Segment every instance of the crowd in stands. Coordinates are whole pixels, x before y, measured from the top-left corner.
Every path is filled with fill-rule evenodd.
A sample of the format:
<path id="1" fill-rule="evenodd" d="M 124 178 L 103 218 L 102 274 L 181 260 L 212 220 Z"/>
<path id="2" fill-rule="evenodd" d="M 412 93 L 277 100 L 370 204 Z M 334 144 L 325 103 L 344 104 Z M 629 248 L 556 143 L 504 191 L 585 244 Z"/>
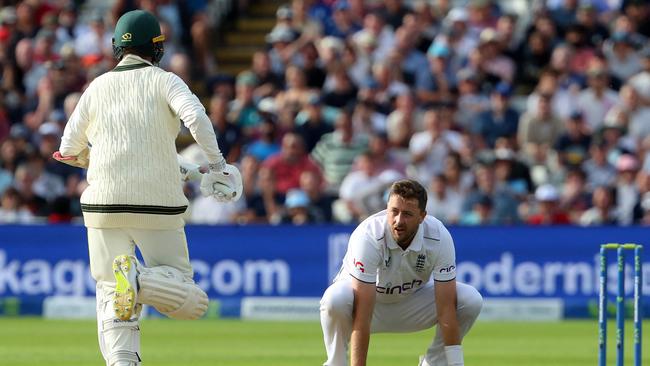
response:
<path id="1" fill-rule="evenodd" d="M 63 127 L 84 87 L 96 76 L 113 68 L 110 44 L 112 25 L 120 14 L 136 6 L 152 11 L 162 20 L 166 52 L 160 66 L 178 74 L 191 85 L 203 84 L 205 105 L 225 157 L 240 168 L 244 183 L 244 199 L 225 205 L 199 195 L 196 182 L 185 184 L 190 204 L 186 221 L 199 224 L 246 223 L 294 224 L 355 223 L 385 207 L 386 187 L 399 178 L 418 179 L 429 191 L 427 211 L 450 225 L 650 225 L 650 21 L 650 3 L 636 0 L 529 0 L 525 14 L 512 12 L 505 0 L 292 0 L 277 9 L 276 24 L 266 38 L 266 47 L 254 53 L 249 69 L 237 75 L 224 74 L 214 60 L 210 35 L 214 26 L 205 10 L 211 1 L 117 1 L 109 15 L 92 16 L 84 23 L 77 21 L 78 1 L 24 1 L 4 2 L 0 15 L 0 65 L 2 69 L 0 120 L 0 222 L 65 222 L 80 216 L 79 197 L 84 187 L 84 172 L 53 161 L 49 156 L 58 146 Z M 179 139 L 179 153 L 189 160 L 205 165 L 205 156 L 183 133 Z"/>

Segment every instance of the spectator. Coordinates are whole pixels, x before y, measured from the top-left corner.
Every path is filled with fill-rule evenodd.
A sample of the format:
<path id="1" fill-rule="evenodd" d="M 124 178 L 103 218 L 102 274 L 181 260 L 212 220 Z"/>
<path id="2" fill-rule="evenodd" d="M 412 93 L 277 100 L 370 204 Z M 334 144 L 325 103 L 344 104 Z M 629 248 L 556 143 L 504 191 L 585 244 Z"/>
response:
<path id="1" fill-rule="evenodd" d="M 14 188 L 7 188 L 1 196 L 0 203 L 0 224 L 27 224 L 35 222 L 35 218 L 28 208 L 23 205 L 20 192 Z"/>
<path id="2" fill-rule="evenodd" d="M 594 189 L 592 201 L 593 207 L 584 212 L 580 218 L 579 224 L 583 226 L 610 225 L 616 224 L 618 218 L 614 206 L 612 189 L 605 186 L 599 186 Z"/>
<path id="3" fill-rule="evenodd" d="M 296 134 L 300 135 L 305 143 L 306 152 L 311 153 L 314 148 L 323 136 L 333 131 L 333 127 L 325 119 L 323 112 L 322 97 L 317 94 L 312 94 L 309 98 L 303 111 L 298 117 L 302 117 L 303 121 L 297 121 L 297 125 L 294 130 Z"/>
<path id="4" fill-rule="evenodd" d="M 472 127 L 472 131 L 475 136 L 475 145 L 479 148 L 494 148 L 496 140 L 502 136 L 514 142 L 517 134 L 519 119 L 519 114 L 509 106 L 509 98 L 512 92 L 510 85 L 503 83 L 499 83 L 492 92 L 490 98 L 490 109 L 480 114 Z"/>
<path id="5" fill-rule="evenodd" d="M 604 118 L 607 113 L 612 107 L 618 103 L 618 97 L 615 91 L 608 88 L 608 78 L 605 70 L 603 66 L 596 65 L 588 70 L 587 74 L 589 87 L 583 90 L 578 97 L 578 104 L 585 118 L 588 127 L 592 132 L 596 131 L 602 126 Z"/>
<path id="6" fill-rule="evenodd" d="M 586 178 L 585 172 L 578 168 L 575 168 L 568 171 L 565 181 L 561 189 L 560 208 L 569 214 L 569 219 L 571 223 L 576 224 L 579 222 L 580 218 L 585 211 L 591 207 L 591 194 L 587 191 Z"/>
<path id="7" fill-rule="evenodd" d="M 471 210 L 464 212 L 461 217 L 459 224 L 462 225 L 472 226 L 483 225 L 489 225 L 493 224 L 493 207 L 494 207 L 492 198 L 488 195 L 483 194 L 477 197 L 472 204 Z"/>
<path id="8" fill-rule="evenodd" d="M 639 163 L 635 156 L 628 154 L 624 154 L 617 159 L 616 168 L 618 172 L 618 176 L 616 184 L 616 195 L 615 199 L 618 224 L 623 225 L 629 225 L 633 223 L 634 219 L 634 210 L 639 200 L 640 193 L 635 180 L 639 167 Z"/>
<path id="9" fill-rule="evenodd" d="M 243 72 L 238 75 L 236 85 L 236 96 L 229 106 L 229 114 L 228 118 L 240 128 L 241 128 L 245 136 L 249 137 L 253 135 L 260 121 L 260 117 L 255 105 L 253 98 L 254 89 L 257 82 L 255 75 L 250 72 Z"/>
<path id="10" fill-rule="evenodd" d="M 464 198 L 461 194 L 448 186 L 445 176 L 441 174 L 437 174 L 432 180 L 428 192 L 427 206 L 426 208 L 427 214 L 432 215 L 447 224 L 457 224 L 460 218 L 462 202 Z"/>
<path id="11" fill-rule="evenodd" d="M 526 155 L 531 156 L 537 155 L 537 150 L 547 150 L 553 148 L 556 140 L 564 130 L 563 123 L 557 116 L 553 115 L 551 105 L 552 95 L 546 94 L 541 94 L 538 99 L 538 104 L 535 109 L 526 112 L 520 117 L 517 140 L 518 144 Z"/>
<path id="12" fill-rule="evenodd" d="M 300 177 L 300 189 L 305 192 L 309 199 L 310 205 L 309 209 L 318 223 L 333 222 L 332 206 L 337 197 L 335 194 L 327 192 L 322 189 L 322 184 L 321 177 L 311 171 L 304 171 Z"/>
<path id="13" fill-rule="evenodd" d="M 305 171 L 312 171 L 321 177 L 321 171 L 318 165 L 313 162 L 306 153 L 303 140 L 300 136 L 294 133 L 286 133 L 282 140 L 280 152 L 271 156 L 263 162 L 262 168 L 272 171 L 275 180 L 274 187 L 277 193 L 284 195 L 290 189 L 299 187 L 299 177 Z"/>
<path id="14" fill-rule="evenodd" d="M 560 196 L 556 188 L 552 185 L 548 184 L 544 184 L 537 188 L 534 195 L 537 207 L 537 212 L 528 217 L 527 222 L 532 225 L 566 225 L 570 223 L 569 217 L 565 211 L 559 205 Z"/>
<path id="15" fill-rule="evenodd" d="M 589 157 L 589 148 L 591 144 L 591 136 L 585 127 L 582 112 L 576 111 L 565 121 L 565 129 L 556 140 L 553 148 L 558 152 L 560 161 L 563 167 L 570 168 L 580 167 Z"/>
<path id="16" fill-rule="evenodd" d="M 263 118 L 259 128 L 259 137 L 248 145 L 246 154 L 250 155 L 259 161 L 264 161 L 270 156 L 279 152 L 280 150 L 280 146 L 277 141 L 278 135 L 277 127 L 271 118 Z"/>
<path id="17" fill-rule="evenodd" d="M 281 223 L 295 225 L 300 225 L 311 224 L 319 222 L 323 218 L 317 218 L 310 208 L 310 202 L 309 198 L 305 192 L 299 189 L 290 189 L 287 193 L 284 205 L 286 210 L 282 218 Z"/>
<path id="18" fill-rule="evenodd" d="M 342 111 L 337 118 L 334 131 L 324 135 L 312 151 L 311 156 L 314 161 L 318 164 L 323 172 L 327 188 L 331 191 L 337 191 L 341 183 L 350 170 L 356 157 L 365 152 L 368 148 L 368 137 L 364 135 L 356 135 L 352 127 L 351 114 L 347 111 Z"/>
<path id="19" fill-rule="evenodd" d="M 616 169 L 607 159 L 606 145 L 603 141 L 597 140 L 592 142 L 589 152 L 591 157 L 582 164 L 587 177 L 587 185 L 592 189 L 599 186 L 612 187 L 616 179 Z"/>

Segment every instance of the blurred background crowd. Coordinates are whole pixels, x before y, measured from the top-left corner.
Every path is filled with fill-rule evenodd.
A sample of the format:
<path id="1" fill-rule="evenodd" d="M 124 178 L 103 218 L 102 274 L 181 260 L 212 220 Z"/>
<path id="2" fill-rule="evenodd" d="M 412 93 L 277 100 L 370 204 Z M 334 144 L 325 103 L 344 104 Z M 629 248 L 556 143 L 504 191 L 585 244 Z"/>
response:
<path id="1" fill-rule="evenodd" d="M 80 219 L 79 197 L 85 186 L 84 171 L 54 162 L 50 155 L 58 148 L 63 128 L 85 86 L 97 76 L 115 66 L 111 49 L 112 28 L 119 15 L 136 7 L 149 10 L 161 19 L 166 51 L 160 66 L 181 76 L 203 100 L 228 163 L 239 165 L 244 181 L 244 199 L 226 205 L 200 196 L 196 182 L 186 182 L 185 190 L 190 202 L 186 221 L 199 224 L 248 223 L 293 224 L 356 222 L 385 207 L 385 190 L 394 180 L 406 177 L 418 180 L 429 190 L 427 211 L 450 225 L 650 225 L 650 2 L 635 0 L 293 0 L 277 7 L 276 24 L 265 37 L 266 45 L 255 52 L 246 71 L 233 75 L 223 72 L 215 58 L 219 25 L 215 18 L 216 0 L 112 0 L 110 11 L 81 13 L 85 1 L 59 0 L 0 1 L 0 223 L 70 222 Z M 205 157 L 184 130 L 178 140 L 179 154 L 191 161 L 205 165 Z"/>

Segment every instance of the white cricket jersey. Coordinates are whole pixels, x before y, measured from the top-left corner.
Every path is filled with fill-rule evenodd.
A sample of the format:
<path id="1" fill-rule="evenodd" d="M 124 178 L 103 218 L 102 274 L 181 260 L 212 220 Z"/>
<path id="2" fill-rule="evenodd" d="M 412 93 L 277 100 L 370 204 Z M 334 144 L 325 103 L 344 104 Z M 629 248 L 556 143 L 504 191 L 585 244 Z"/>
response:
<path id="1" fill-rule="evenodd" d="M 386 209 L 366 219 L 355 229 L 350 238 L 347 251 L 340 271 L 335 280 L 343 279 L 350 275 L 363 282 L 376 284 L 377 301 L 383 303 L 390 303 L 397 302 L 422 288 L 432 278 L 437 281 L 449 281 L 455 279 L 456 274 L 455 251 L 453 241 L 449 232 L 439 220 L 432 216 L 427 215 L 420 225 L 416 234 L 409 247 L 405 251 L 395 242 L 389 230 Z"/>

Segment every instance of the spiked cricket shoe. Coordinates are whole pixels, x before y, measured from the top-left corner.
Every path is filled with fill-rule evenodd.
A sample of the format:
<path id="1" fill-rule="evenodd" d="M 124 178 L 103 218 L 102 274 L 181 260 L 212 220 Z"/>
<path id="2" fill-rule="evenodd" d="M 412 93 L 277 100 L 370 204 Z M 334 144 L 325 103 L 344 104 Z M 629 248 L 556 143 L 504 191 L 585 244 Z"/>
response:
<path id="1" fill-rule="evenodd" d="M 136 261 L 135 257 L 127 255 L 118 255 L 113 262 L 113 269 L 116 282 L 113 303 L 115 314 L 119 319 L 125 321 L 130 319 L 135 311 L 137 298 L 137 285 L 136 281 L 137 274 Z"/>

